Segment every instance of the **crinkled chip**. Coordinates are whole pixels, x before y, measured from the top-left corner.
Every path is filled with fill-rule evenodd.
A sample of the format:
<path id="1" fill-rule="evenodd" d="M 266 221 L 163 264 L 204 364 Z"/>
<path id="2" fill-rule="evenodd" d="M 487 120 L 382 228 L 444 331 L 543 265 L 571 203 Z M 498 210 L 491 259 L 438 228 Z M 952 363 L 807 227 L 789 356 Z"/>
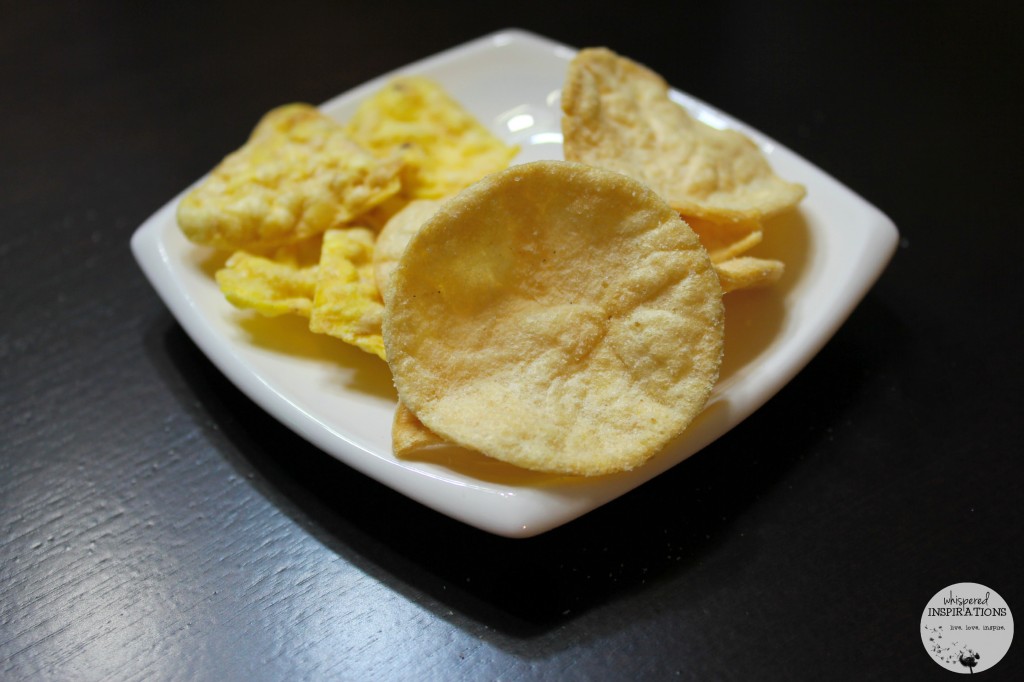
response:
<path id="1" fill-rule="evenodd" d="M 766 287 L 776 283 L 782 276 L 784 272 L 784 264 L 777 260 L 742 256 L 715 263 L 714 267 L 719 277 L 722 289 L 726 293 L 743 289 L 749 289 Z"/>
<path id="2" fill-rule="evenodd" d="M 380 155 L 400 154 L 405 163 L 403 178 L 403 194 L 410 198 L 439 198 L 455 192 L 490 173 L 505 168 L 518 151 L 518 147 L 506 145 L 469 113 L 437 83 L 424 77 L 406 76 L 393 79 L 382 89 L 364 101 L 346 127 L 352 138 L 368 149 Z"/>
<path id="3" fill-rule="evenodd" d="M 180 202 L 177 213 L 178 222 L 185 235 L 194 242 L 227 250 L 253 249 L 295 242 L 343 224 L 381 203 L 400 189 L 400 159 L 380 160 L 348 138 L 343 126 L 306 104 L 291 104 L 274 109 L 262 118 L 245 145 L 225 158 L 205 179 Z"/>
<path id="4" fill-rule="evenodd" d="M 388 298 L 388 288 L 391 275 L 408 243 L 420 228 L 437 210 L 441 204 L 441 200 L 419 199 L 412 201 L 392 217 L 379 232 L 375 246 L 373 263 L 376 281 L 385 302 Z"/>
<path id="5" fill-rule="evenodd" d="M 383 305 L 374 279 L 372 263 L 374 244 L 374 233 L 367 228 L 354 227 L 330 230 L 325 233 L 309 327 L 313 332 L 328 334 L 384 359 L 385 355 L 381 332 Z"/>
<path id="6" fill-rule="evenodd" d="M 294 249 L 284 249 L 272 255 L 254 254 L 243 251 L 235 252 L 215 274 L 215 280 L 228 301 L 240 308 L 251 309 L 270 317 L 286 314 L 296 314 L 308 317 L 311 311 L 318 273 L 316 262 L 309 263 L 299 258 Z"/>
<path id="7" fill-rule="evenodd" d="M 566 474 L 597 475 L 635 468 L 660 450 L 702 411 L 718 375 L 723 349 L 722 291 L 709 257 L 694 233 L 667 203 L 645 186 L 621 174 L 569 162 L 543 161 L 516 166 L 492 175 L 448 200 L 411 240 L 392 276 L 383 329 L 387 354 L 400 399 L 427 428 L 446 441 L 528 469 Z"/>
<path id="8" fill-rule="evenodd" d="M 720 130 L 693 118 L 686 109 L 671 99 L 668 85 L 658 74 L 605 48 L 591 48 L 580 51 L 570 64 L 562 93 L 564 153 L 566 159 L 622 172 L 647 184 L 682 214 L 722 221 L 759 221 L 795 206 L 806 193 L 803 186 L 778 178 L 754 142 L 735 130 Z"/>

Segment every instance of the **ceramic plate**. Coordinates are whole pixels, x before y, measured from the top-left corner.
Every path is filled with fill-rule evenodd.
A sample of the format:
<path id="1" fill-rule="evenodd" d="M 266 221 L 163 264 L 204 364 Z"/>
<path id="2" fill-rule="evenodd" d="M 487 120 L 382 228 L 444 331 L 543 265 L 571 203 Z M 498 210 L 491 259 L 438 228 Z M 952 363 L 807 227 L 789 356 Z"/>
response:
<path id="1" fill-rule="evenodd" d="M 739 129 L 757 141 L 780 176 L 805 184 L 809 194 L 796 213 L 771 222 L 755 255 L 778 258 L 788 265 L 783 282 L 768 290 L 727 295 L 726 357 L 720 380 L 704 412 L 681 437 L 643 467 L 625 474 L 584 480 L 531 473 L 454 448 L 438 450 L 420 461 L 399 461 L 391 454 L 390 429 L 396 396 L 385 364 L 336 340 L 309 333 L 301 319 L 265 319 L 234 309 L 221 295 L 212 277 L 219 257 L 186 241 L 175 223 L 176 196 L 135 232 L 131 246 L 138 263 L 169 309 L 195 343 L 226 376 L 265 411 L 333 457 L 430 508 L 478 528 L 507 537 L 529 537 L 564 524 L 629 491 L 695 453 L 749 416 L 799 372 L 839 327 L 882 272 L 897 245 L 897 229 L 885 215 L 819 169 L 745 124 L 686 94 L 674 91 L 672 96 L 704 122 Z M 500 137 L 522 148 L 515 162 L 561 158 L 560 93 L 566 68 L 576 50 L 529 33 L 511 30 L 489 35 L 375 79 L 322 105 L 323 111 L 343 121 L 349 117 L 358 103 L 398 72 L 431 76 Z"/>

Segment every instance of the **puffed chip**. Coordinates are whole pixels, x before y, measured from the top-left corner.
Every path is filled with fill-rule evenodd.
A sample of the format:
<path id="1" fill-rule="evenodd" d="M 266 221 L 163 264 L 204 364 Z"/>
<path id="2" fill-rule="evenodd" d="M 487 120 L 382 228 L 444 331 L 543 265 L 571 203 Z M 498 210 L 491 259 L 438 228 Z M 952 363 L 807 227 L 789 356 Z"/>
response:
<path id="1" fill-rule="evenodd" d="M 362 148 L 347 136 L 342 125 L 307 104 L 290 104 L 273 109 L 262 118 L 245 144 L 227 157 L 178 204 L 177 218 L 182 231 L 193 242 L 231 251 L 257 249 L 295 242 L 345 224 L 399 192 L 401 161 L 396 158 L 382 160 Z"/>

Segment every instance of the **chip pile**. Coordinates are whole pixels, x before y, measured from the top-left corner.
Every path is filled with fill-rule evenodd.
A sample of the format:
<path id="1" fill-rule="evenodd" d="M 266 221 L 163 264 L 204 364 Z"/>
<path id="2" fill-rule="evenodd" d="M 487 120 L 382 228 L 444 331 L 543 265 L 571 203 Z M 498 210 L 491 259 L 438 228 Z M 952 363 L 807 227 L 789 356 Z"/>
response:
<path id="1" fill-rule="evenodd" d="M 398 77 L 361 103 L 349 122 L 337 122 L 307 104 L 289 104 L 266 114 L 243 147 L 226 158 L 178 206 L 178 223 L 189 240 L 229 254 L 215 279 L 230 303 L 269 316 L 306 316 L 311 332 L 329 334 L 389 362 L 399 397 L 391 432 L 395 456 L 408 457 L 434 445 L 455 444 L 526 469 L 564 475 L 598 476 L 633 469 L 657 454 L 701 413 L 717 380 L 724 346 L 723 293 L 773 284 L 785 272 L 782 262 L 748 255 L 762 239 L 764 221 L 797 205 L 805 190 L 776 176 L 756 146 L 740 133 L 715 129 L 692 118 L 671 96 L 661 76 L 604 48 L 583 49 L 569 65 L 562 96 L 565 160 L 511 165 L 518 150 L 497 138 L 436 83 L 423 77 Z"/>
<path id="2" fill-rule="evenodd" d="M 287 104 L 263 116 L 245 145 L 225 158 L 178 206 L 177 220 L 184 234 L 193 242 L 231 253 L 215 277 L 226 298 L 234 305 L 270 316 L 294 313 L 308 318 L 311 331 L 331 335 L 384 359 L 381 331 L 383 304 L 374 273 L 379 228 L 397 212 L 437 195 L 455 192 L 490 173 L 505 168 L 518 149 L 503 143 L 452 99 L 436 82 L 420 77 L 400 77 L 362 104 L 349 123 L 339 123 L 308 104 Z"/>

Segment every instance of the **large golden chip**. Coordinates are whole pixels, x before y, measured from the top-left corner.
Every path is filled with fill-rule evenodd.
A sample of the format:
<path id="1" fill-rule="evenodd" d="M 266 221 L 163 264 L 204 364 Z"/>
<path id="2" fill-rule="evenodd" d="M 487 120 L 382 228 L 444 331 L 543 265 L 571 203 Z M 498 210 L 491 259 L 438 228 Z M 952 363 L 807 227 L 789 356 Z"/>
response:
<path id="1" fill-rule="evenodd" d="M 580 51 L 570 64 L 562 93 L 564 152 L 566 159 L 622 172 L 647 184 L 683 215 L 733 222 L 760 221 L 795 206 L 805 194 L 804 187 L 777 177 L 754 142 L 737 131 L 716 129 L 692 117 L 684 108 L 670 98 L 668 85 L 658 74 L 607 49 L 591 48 Z"/>
<path id="2" fill-rule="evenodd" d="M 374 233 L 364 227 L 329 230 L 325 233 L 310 321 L 310 331 L 328 334 L 384 359 L 385 355 L 381 332 L 383 305 L 374 279 L 372 262 L 374 245 Z"/>
<path id="3" fill-rule="evenodd" d="M 404 159 L 403 194 L 408 198 L 439 198 L 458 191 L 489 173 L 505 168 L 518 151 L 517 147 L 506 145 L 469 113 L 438 84 L 430 79 L 414 76 L 394 78 L 383 88 L 362 103 L 347 125 L 347 130 L 353 139 L 368 149 L 382 156 L 397 154 Z"/>
<path id="4" fill-rule="evenodd" d="M 400 189 L 400 160 L 383 161 L 364 150 L 346 136 L 342 125 L 327 117 L 310 105 L 292 104 L 274 109 L 262 118 L 245 145 L 225 158 L 205 179 L 180 202 L 177 213 L 178 222 L 185 235 L 194 242 L 227 250 L 254 249 L 295 242 L 344 224 L 381 203 Z"/>
<path id="5" fill-rule="evenodd" d="M 513 167 L 488 177 L 447 201 L 411 240 L 391 278 L 383 328 L 385 345 L 400 399 L 426 427 L 444 440 L 526 468 L 556 473 L 596 475 L 631 469 L 643 463 L 684 430 L 703 408 L 718 375 L 723 349 L 722 289 L 705 249 L 676 212 L 650 189 L 621 174 L 568 162 L 542 161 Z"/>

